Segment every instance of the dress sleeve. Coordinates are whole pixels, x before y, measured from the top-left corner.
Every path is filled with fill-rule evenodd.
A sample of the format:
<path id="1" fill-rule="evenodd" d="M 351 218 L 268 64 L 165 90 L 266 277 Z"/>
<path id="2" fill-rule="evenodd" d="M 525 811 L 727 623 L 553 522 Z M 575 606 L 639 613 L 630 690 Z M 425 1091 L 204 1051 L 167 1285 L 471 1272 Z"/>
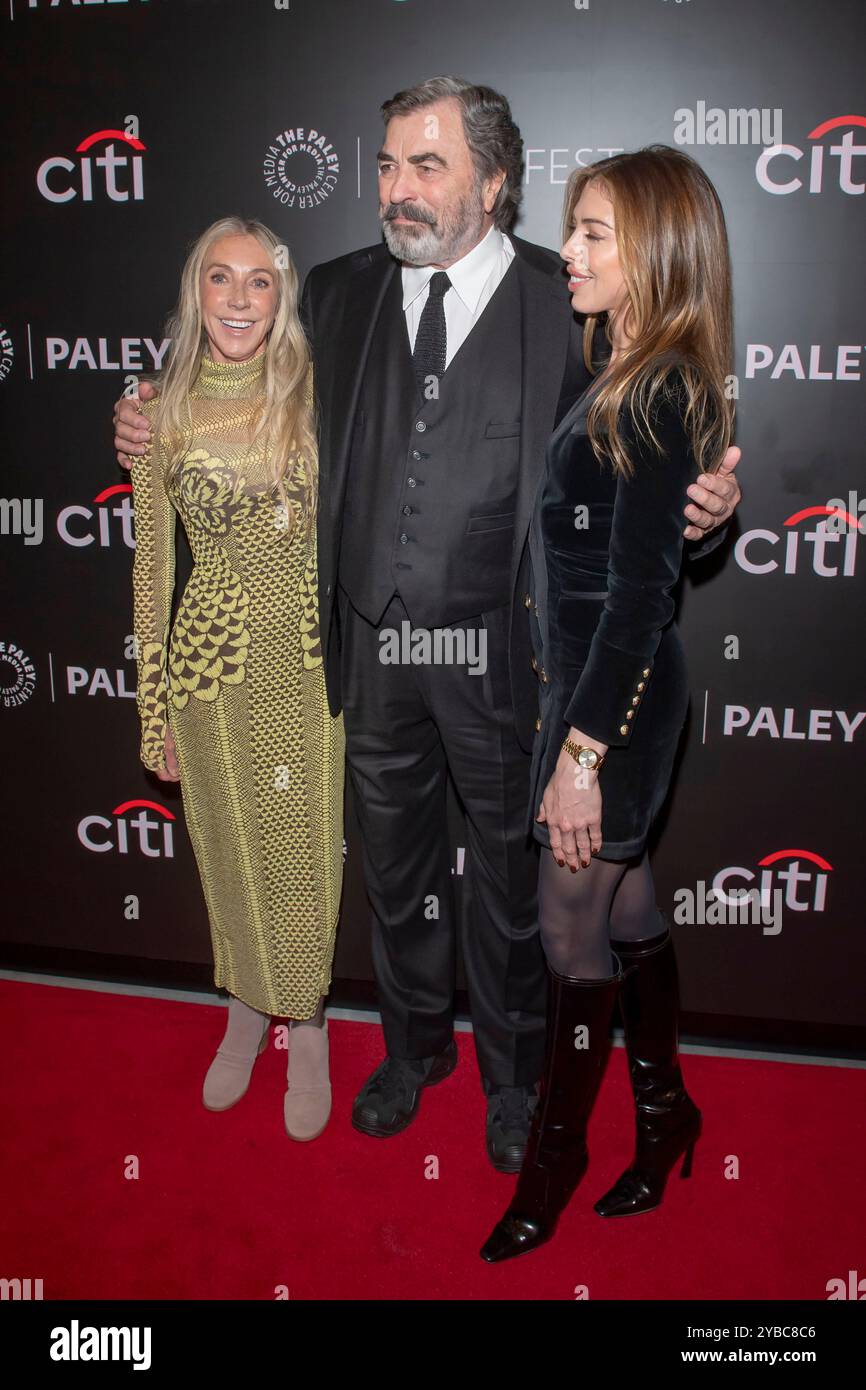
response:
<path id="1" fill-rule="evenodd" d="M 134 505 L 136 544 L 133 568 L 134 630 L 137 659 L 137 683 L 136 702 L 141 724 L 141 760 L 149 770 L 165 770 L 164 746 L 167 727 L 167 653 L 175 568 L 175 512 L 166 492 L 164 481 L 165 452 L 159 439 L 150 443 L 144 455 L 137 456 L 131 471 Z M 153 426 L 155 402 L 142 402 L 142 412 Z"/>
<path id="2" fill-rule="evenodd" d="M 663 632 L 673 617 L 675 605 L 673 591 L 679 578 L 683 554 L 683 509 L 687 501 L 686 490 L 698 471 L 683 422 L 684 400 L 667 397 L 654 403 L 654 430 L 665 452 L 637 437 L 628 418 L 621 428 L 635 469 L 630 477 L 618 476 L 608 555 L 608 596 L 590 647 L 587 662 L 565 712 L 565 723 L 610 746 L 627 746 L 639 713 L 641 700 Z"/>

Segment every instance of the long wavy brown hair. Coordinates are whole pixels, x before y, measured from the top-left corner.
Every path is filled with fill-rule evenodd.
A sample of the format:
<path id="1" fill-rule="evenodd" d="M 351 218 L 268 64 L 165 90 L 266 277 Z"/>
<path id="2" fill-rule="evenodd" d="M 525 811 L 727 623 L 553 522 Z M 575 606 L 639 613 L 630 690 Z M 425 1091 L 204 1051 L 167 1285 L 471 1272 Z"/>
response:
<path id="1" fill-rule="evenodd" d="M 632 341 L 602 373 L 587 414 L 587 430 L 595 454 L 629 477 L 634 468 L 622 435 L 622 410 L 625 406 L 637 434 L 661 448 L 652 426 L 652 406 L 658 397 L 676 394 L 679 373 L 684 386 L 685 426 L 700 471 L 715 472 L 731 441 L 735 409 L 726 389 L 732 366 L 733 331 L 730 256 L 724 215 L 716 190 L 697 161 L 666 145 L 653 145 L 635 152 L 616 155 L 575 171 L 568 180 L 563 217 L 563 240 L 572 238 L 574 210 L 585 187 L 592 182 L 612 202 L 619 259 L 627 293 L 623 305 L 610 316 L 588 315 L 584 327 L 584 359 L 589 370 L 596 373 L 601 364 L 592 361 L 592 345 L 598 323 L 603 320 L 608 341 L 613 345 L 615 325 L 621 325 Z"/>
<path id="2" fill-rule="evenodd" d="M 155 381 L 160 389 L 154 431 L 168 440 L 168 477 L 176 476 L 189 449 L 192 421 L 189 392 L 197 380 L 207 343 L 202 317 L 200 277 L 212 244 L 228 235 L 251 235 L 257 239 L 273 271 L 277 288 L 275 319 L 265 344 L 263 371 L 263 404 L 250 441 L 265 440 L 270 464 L 270 491 L 286 509 L 288 524 L 284 533 L 287 537 L 293 533 L 296 514 L 286 492 L 286 480 L 299 460 L 303 466 L 305 496 L 301 509 L 308 533 L 312 526 L 317 504 L 318 464 L 314 405 L 308 400 L 312 390 L 311 354 L 298 314 L 298 277 L 290 252 L 272 230 L 258 220 L 229 216 L 212 223 L 194 242 L 184 264 L 178 301 L 165 327 L 172 341 L 166 368 Z"/>

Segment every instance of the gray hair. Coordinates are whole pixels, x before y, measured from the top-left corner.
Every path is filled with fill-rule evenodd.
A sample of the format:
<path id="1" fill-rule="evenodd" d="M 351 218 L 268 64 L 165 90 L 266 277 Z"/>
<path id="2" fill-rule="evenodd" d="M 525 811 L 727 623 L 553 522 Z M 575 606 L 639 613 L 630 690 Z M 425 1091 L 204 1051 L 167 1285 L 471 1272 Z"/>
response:
<path id="1" fill-rule="evenodd" d="M 500 230 L 508 231 L 515 221 L 522 196 L 522 182 L 524 166 L 523 143 L 518 126 L 514 123 L 507 98 L 493 89 L 450 76 L 432 78 L 399 92 L 380 107 L 385 124 L 393 118 L 447 99 L 456 99 L 461 109 L 464 132 L 480 181 L 504 170 L 505 177 L 493 209 L 494 223 Z"/>

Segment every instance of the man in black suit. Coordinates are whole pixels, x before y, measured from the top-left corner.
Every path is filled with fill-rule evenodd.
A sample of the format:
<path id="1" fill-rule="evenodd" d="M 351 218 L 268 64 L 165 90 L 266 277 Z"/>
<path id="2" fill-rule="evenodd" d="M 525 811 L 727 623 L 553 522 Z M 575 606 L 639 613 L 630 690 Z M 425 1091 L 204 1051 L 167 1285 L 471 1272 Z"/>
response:
<path id="1" fill-rule="evenodd" d="M 478 1059 L 488 1102 L 488 1153 L 496 1168 L 519 1170 L 542 1063 L 546 981 L 536 928 L 537 855 L 524 837 L 528 766 L 538 702 L 524 603 L 527 529 L 548 439 L 558 414 L 587 384 L 581 342 L 557 256 L 507 233 L 516 215 L 521 191 L 522 141 L 502 96 L 446 77 L 426 82 L 384 104 L 385 140 L 378 157 L 380 214 L 385 242 L 314 268 L 306 279 L 302 313 L 313 348 L 321 420 L 320 467 L 322 502 L 318 539 L 321 624 L 331 710 L 344 710 L 348 763 L 363 836 L 366 876 L 374 913 L 373 951 L 388 1056 L 356 1098 L 355 1127 L 377 1137 L 399 1132 L 412 1119 L 421 1089 L 447 1076 L 457 1060 L 452 1034 L 455 936 L 445 810 L 446 773 L 450 772 L 467 821 L 468 896 L 461 937 Z M 486 649 L 487 672 L 473 675 L 468 665 L 387 663 L 382 658 L 387 633 L 445 627 L 467 633 L 467 650 Z"/>
<path id="2" fill-rule="evenodd" d="M 383 105 L 386 135 L 378 160 L 382 242 L 310 270 L 300 310 L 313 351 L 320 420 L 318 554 L 321 637 L 331 712 L 344 714 L 348 764 L 361 830 L 368 892 L 373 910 L 373 954 L 387 1055 L 359 1093 L 352 1110 L 355 1128 L 379 1138 L 399 1133 L 413 1120 L 422 1089 L 448 1076 L 457 1059 L 452 1029 L 456 939 L 445 791 L 450 774 L 467 821 L 467 900 L 460 927 L 477 1055 L 487 1102 L 487 1152 L 495 1168 L 519 1172 L 543 1061 L 546 978 L 536 921 L 537 850 L 524 831 L 538 690 L 525 609 L 528 525 L 549 436 L 557 419 L 589 381 L 559 257 L 509 234 L 522 192 L 522 140 L 503 96 L 447 76 L 423 83 Z M 733 450 L 721 473 L 694 490 L 686 535 L 693 539 L 728 518 L 738 498 Z"/>

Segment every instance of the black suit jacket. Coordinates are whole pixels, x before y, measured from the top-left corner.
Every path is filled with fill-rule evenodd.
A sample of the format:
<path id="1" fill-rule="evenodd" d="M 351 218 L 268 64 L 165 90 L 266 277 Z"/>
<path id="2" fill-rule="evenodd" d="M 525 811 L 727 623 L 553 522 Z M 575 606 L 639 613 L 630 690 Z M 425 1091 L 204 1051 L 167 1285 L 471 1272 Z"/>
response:
<path id="1" fill-rule="evenodd" d="M 306 278 L 301 305 L 301 317 L 313 351 L 316 396 L 320 423 L 319 446 L 320 503 L 317 535 L 320 619 L 330 712 L 336 716 L 342 706 L 335 602 L 343 510 L 352 429 L 372 334 L 391 276 L 400 274 L 400 265 L 381 243 L 314 267 Z M 529 628 L 525 609 L 528 557 L 527 538 L 535 493 L 544 465 L 546 444 L 559 415 L 589 382 L 582 358 L 582 332 L 571 309 L 562 263 L 557 254 L 512 235 L 521 302 L 522 402 L 518 484 L 511 560 L 509 665 L 518 736 L 526 751 L 531 750 L 538 699 L 537 682 L 531 668 Z"/>

